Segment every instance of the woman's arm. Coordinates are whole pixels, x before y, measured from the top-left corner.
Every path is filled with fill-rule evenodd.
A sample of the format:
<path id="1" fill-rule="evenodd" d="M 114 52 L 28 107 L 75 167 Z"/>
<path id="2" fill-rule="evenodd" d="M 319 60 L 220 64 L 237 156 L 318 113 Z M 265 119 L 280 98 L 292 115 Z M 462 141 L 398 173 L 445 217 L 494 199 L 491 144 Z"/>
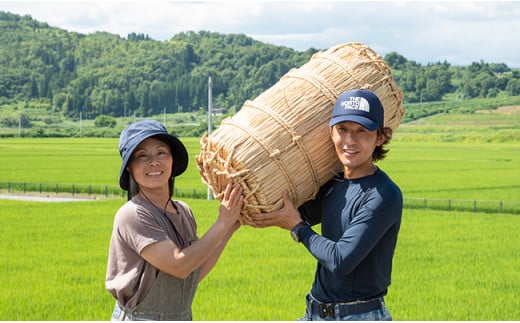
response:
<path id="1" fill-rule="evenodd" d="M 145 247 L 141 252 L 141 256 L 148 262 L 160 270 L 170 275 L 183 279 L 190 275 L 193 271 L 201 266 L 216 253 L 216 259 L 212 260 L 213 264 L 209 269 L 213 267 L 227 242 L 236 228 L 234 228 L 239 219 L 240 211 L 243 203 L 242 188 L 239 184 L 231 185 L 230 183 L 227 187 L 219 208 L 219 215 L 217 220 L 201 238 L 185 249 L 181 249 L 172 241 L 168 239 Z M 204 267 L 205 275 L 209 272 L 208 268 Z"/>

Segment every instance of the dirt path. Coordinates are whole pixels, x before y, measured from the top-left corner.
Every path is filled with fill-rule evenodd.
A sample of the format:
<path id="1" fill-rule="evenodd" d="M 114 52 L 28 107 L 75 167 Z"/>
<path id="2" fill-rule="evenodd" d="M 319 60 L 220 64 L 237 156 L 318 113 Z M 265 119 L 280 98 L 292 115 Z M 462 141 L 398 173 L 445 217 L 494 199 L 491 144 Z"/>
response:
<path id="1" fill-rule="evenodd" d="M 62 197 L 39 196 L 30 195 L 26 195 L 4 194 L 0 194 L 0 199 L 16 200 L 25 201 L 49 202 L 61 202 L 84 201 L 92 201 L 96 199 L 94 198 L 84 198 Z"/>

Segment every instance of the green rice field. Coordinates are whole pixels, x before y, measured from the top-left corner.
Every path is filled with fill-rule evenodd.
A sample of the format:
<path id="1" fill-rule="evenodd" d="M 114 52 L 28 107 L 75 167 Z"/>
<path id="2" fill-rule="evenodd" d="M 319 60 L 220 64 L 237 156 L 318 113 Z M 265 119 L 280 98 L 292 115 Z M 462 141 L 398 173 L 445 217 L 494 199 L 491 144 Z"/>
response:
<path id="1" fill-rule="evenodd" d="M 386 301 L 394 320 L 432 321 L 443 320 L 520 321 L 520 216 L 511 213 L 451 211 L 413 208 L 404 208 L 402 226 L 394 260 L 393 278 Z M 114 304 L 104 285 L 108 247 L 114 214 L 125 201 L 121 196 L 88 201 L 49 203 L 26 201 L 0 200 L 0 269 L 0 320 L 109 320 Z M 489 117 L 478 119 L 477 125 L 466 124 L 464 119 L 439 117 L 425 120 L 419 126 L 426 130 L 420 131 L 413 125 L 404 125 L 395 136 L 387 159 L 378 163 L 400 186 L 406 199 L 446 199 L 476 201 L 506 201 L 518 209 L 520 202 L 520 138 L 517 114 L 508 120 L 499 117 L 500 124 L 489 124 Z M 302 316 L 305 308 L 304 298 L 313 280 L 315 261 L 302 245 L 294 243 L 287 232 L 276 228 L 256 229 L 244 226 L 233 237 L 216 267 L 200 285 L 193 306 L 195 320 L 263 320 L 292 321 Z M 0 139 L 0 181 L 90 184 L 117 186 L 120 163 L 116 139 L 12 139 Z M 199 149 L 198 138 L 183 138 L 191 158 L 188 171 L 176 180 L 176 187 L 204 189 L 194 161 Z M 193 208 L 201 236 L 216 218 L 218 202 L 199 199 L 183 199 Z M 485 128 L 477 128 L 485 121 Z"/>
<path id="2" fill-rule="evenodd" d="M 393 280 L 386 300 L 395 320 L 520 320 L 520 274 L 518 270 L 520 255 L 519 243 L 520 217 L 512 215 L 479 214 L 405 209 L 402 227 L 394 261 Z M 52 203 L 25 202 L 0 200 L 0 241 L 2 248 L 0 260 L 2 293 L 0 293 L 0 320 L 109 320 L 114 301 L 104 288 L 106 260 L 113 215 L 124 200 L 109 199 L 100 201 Z M 194 303 L 194 320 L 294 320 L 303 315 L 305 294 L 310 290 L 315 262 L 302 245 L 294 243 L 287 232 L 276 228 L 260 229 L 241 227 L 232 239 L 216 267 L 200 285 Z M 188 200 L 198 220 L 200 234 L 204 232 L 216 218 L 217 201 Z"/>
<path id="3" fill-rule="evenodd" d="M 520 201 L 520 143 L 495 143 L 435 142 L 396 141 L 389 144 L 390 151 L 386 159 L 378 163 L 400 186 L 406 198 L 426 198 L 484 200 Z M 18 182 L 84 184 L 117 186 L 121 160 L 118 154 L 117 139 L 0 139 L 0 182 Z M 205 186 L 201 181 L 194 158 L 200 151 L 199 138 L 184 138 L 190 157 L 188 170 L 176 179 L 176 187 L 204 190 Z"/>

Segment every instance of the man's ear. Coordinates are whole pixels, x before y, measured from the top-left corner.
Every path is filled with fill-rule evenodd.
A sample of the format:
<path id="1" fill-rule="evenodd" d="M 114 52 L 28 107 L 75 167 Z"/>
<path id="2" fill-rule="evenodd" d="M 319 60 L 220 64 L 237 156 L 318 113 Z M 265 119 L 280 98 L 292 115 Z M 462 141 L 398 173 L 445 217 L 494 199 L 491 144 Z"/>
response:
<path id="1" fill-rule="evenodd" d="M 379 146 L 383 145 L 385 142 L 391 138 L 392 133 L 390 128 L 383 128 L 382 131 L 379 131 L 378 129 L 378 136 L 376 140 L 376 145 Z"/>
<path id="2" fill-rule="evenodd" d="M 384 144 L 385 140 L 385 136 L 382 134 L 381 134 L 377 137 L 376 142 L 376 146 L 382 146 L 380 145 Z"/>

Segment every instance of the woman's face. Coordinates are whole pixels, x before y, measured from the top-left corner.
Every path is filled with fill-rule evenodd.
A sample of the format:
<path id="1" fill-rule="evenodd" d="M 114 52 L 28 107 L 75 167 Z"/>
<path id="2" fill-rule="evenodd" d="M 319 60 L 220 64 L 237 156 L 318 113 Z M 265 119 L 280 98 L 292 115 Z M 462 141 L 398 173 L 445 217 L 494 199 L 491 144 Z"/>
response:
<path id="1" fill-rule="evenodd" d="M 154 138 L 148 138 L 139 144 L 133 153 L 131 160 L 127 169 L 131 174 L 141 189 L 168 189 L 168 181 L 171 177 L 173 158 L 171 154 L 169 145 L 158 139 Z"/>

